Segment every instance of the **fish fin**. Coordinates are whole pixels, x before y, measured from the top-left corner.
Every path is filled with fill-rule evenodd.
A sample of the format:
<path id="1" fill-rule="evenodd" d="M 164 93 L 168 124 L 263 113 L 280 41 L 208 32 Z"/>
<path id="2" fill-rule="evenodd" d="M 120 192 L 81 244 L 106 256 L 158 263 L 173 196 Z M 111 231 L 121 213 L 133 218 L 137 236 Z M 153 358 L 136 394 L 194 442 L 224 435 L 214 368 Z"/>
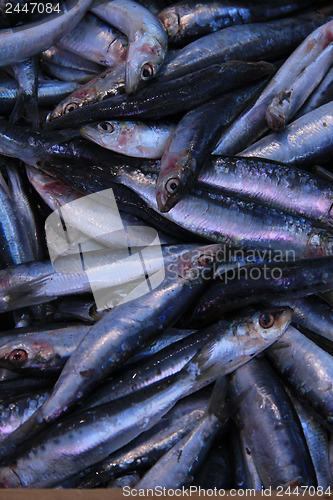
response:
<path id="1" fill-rule="evenodd" d="M 31 125 L 34 130 L 37 130 L 39 127 L 39 115 L 37 97 L 33 95 L 28 95 L 23 92 L 19 92 L 13 109 L 9 119 L 10 123 L 14 124 L 22 120 Z"/>

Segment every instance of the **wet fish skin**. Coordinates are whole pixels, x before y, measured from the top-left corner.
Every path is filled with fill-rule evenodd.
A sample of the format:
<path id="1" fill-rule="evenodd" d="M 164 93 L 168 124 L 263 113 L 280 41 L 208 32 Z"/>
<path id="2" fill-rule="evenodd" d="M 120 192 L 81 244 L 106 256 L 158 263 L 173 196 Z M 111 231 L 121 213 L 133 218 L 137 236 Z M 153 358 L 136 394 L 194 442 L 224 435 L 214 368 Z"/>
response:
<path id="1" fill-rule="evenodd" d="M 330 69 L 325 77 L 298 112 L 295 116 L 295 120 L 296 119 L 333 100 L 333 69 Z"/>
<path id="2" fill-rule="evenodd" d="M 13 444 L 27 439 L 27 430 L 35 434 L 38 429 L 55 420 L 64 412 L 68 411 L 85 395 L 89 394 L 99 381 L 109 375 L 157 331 L 161 332 L 174 323 L 181 313 L 206 285 L 221 246 L 210 245 L 206 247 L 199 247 L 183 255 L 174 264 L 167 267 L 165 276 L 161 284 L 147 294 L 128 303 L 122 304 L 107 314 L 95 325 L 90 329 L 89 333 L 81 342 L 66 364 L 59 378 L 51 396 L 45 404 L 11 436 L 10 448 L 14 450 Z"/>
<path id="3" fill-rule="evenodd" d="M 93 394 L 84 399 L 82 405 L 92 407 L 107 403 L 113 400 L 126 396 L 158 382 L 180 371 L 199 350 L 203 347 L 205 343 L 213 338 L 222 325 L 212 325 L 212 327 L 206 330 L 202 330 L 173 343 L 147 359 L 142 361 L 135 361 L 135 356 L 129 358 L 127 364 L 130 364 L 126 371 L 121 374 L 115 376 L 109 381 L 105 381 L 103 385 L 95 390 Z"/>
<path id="4" fill-rule="evenodd" d="M 92 0 L 79 0 L 68 9 L 67 7 L 59 14 L 55 13 L 47 19 L 31 23 L 28 28 L 26 26 L 3 30 L 0 34 L 0 54 L 1 66 L 12 65 L 21 62 L 53 45 L 65 32 L 74 27 L 75 24 L 79 22 L 91 4 Z"/>
<path id="5" fill-rule="evenodd" d="M 34 206 L 31 194 L 28 190 L 27 180 L 22 171 L 19 171 L 18 165 L 11 161 L 6 162 L 9 187 L 11 193 L 11 197 L 14 202 L 22 222 L 26 229 L 33 255 L 36 260 L 42 259 L 44 255 L 44 251 L 41 231 L 38 225 L 38 217 L 35 205 Z"/>
<path id="6" fill-rule="evenodd" d="M 74 477 L 74 485 L 70 479 L 66 482 L 65 487 L 93 488 L 99 485 L 122 472 L 145 469 L 150 466 L 152 466 L 161 455 L 166 452 L 178 441 L 193 428 L 197 421 L 201 419 L 207 406 L 208 402 L 207 398 L 202 399 L 195 394 L 181 400 L 151 429 L 143 433 L 128 445 L 117 452 L 108 457 L 103 461 L 81 472 L 78 477 Z"/>
<path id="7" fill-rule="evenodd" d="M 140 90 L 133 95 L 117 96 L 80 108 L 46 123 L 44 129 L 51 129 L 76 127 L 92 121 L 107 121 L 111 119 L 129 119 L 133 117 L 141 119 L 148 118 L 149 120 L 160 119 L 173 114 L 188 110 L 218 96 L 223 92 L 242 85 L 246 78 L 248 82 L 260 79 L 273 72 L 275 68 L 272 64 L 264 62 L 250 63 L 239 61 L 231 61 L 213 65 L 164 83 L 160 82 L 154 82 L 145 88 Z"/>
<path id="8" fill-rule="evenodd" d="M 121 64 L 115 68 L 109 69 L 104 71 L 88 81 L 85 85 L 80 86 L 80 88 L 76 90 L 69 96 L 62 100 L 47 116 L 47 121 L 51 121 L 54 119 L 76 110 L 77 109 L 90 104 L 95 103 L 112 96 L 123 95 L 125 91 L 125 69 L 124 64 Z"/>
<path id="9" fill-rule="evenodd" d="M 325 490 L 330 486 L 332 486 L 333 480 L 329 465 L 329 450 L 328 435 L 326 429 L 323 428 L 316 418 L 301 405 L 296 398 L 290 395 L 291 399 L 299 417 L 308 446 L 309 450 L 316 473 L 318 486 L 322 486 Z"/>
<path id="10" fill-rule="evenodd" d="M 10 122 L 15 123 L 22 118 L 29 123 L 30 123 L 33 129 L 39 129 L 39 117 L 37 97 L 38 93 L 38 66 L 36 57 L 33 57 L 12 66 L 19 87 L 17 99 L 14 107 L 10 116 Z"/>
<path id="11" fill-rule="evenodd" d="M 297 260 L 282 262 L 276 262 L 273 257 L 272 262 L 239 267 L 237 273 L 233 270 L 227 271 L 218 277 L 202 295 L 194 310 L 189 324 L 206 324 L 217 320 L 231 308 L 243 307 L 250 304 L 271 301 L 277 301 L 292 304 L 289 300 L 313 294 L 332 287 L 333 258 Z"/>
<path id="12" fill-rule="evenodd" d="M 236 488 L 253 489 L 259 492 L 262 488 L 262 484 L 258 474 L 258 472 L 253 460 L 252 454 L 250 448 L 245 440 L 244 431 L 237 428 L 234 423 L 232 430 L 232 448 L 234 456 L 233 459 L 234 484 Z"/>
<path id="13" fill-rule="evenodd" d="M 158 209 L 162 212 L 167 212 L 174 206 L 186 190 L 188 190 L 195 181 L 208 156 L 215 144 L 223 128 L 227 127 L 255 97 L 263 88 L 265 84 L 261 82 L 226 94 L 215 100 L 202 105 L 185 114 L 176 127 L 165 150 L 160 163 L 160 171 L 156 186 L 156 194 Z"/>
<path id="14" fill-rule="evenodd" d="M 293 310 L 293 322 L 328 340 L 333 348 L 333 312 L 331 307 L 318 296 L 313 295 L 308 297 L 303 297 L 299 299 L 291 301 L 289 305 Z M 282 306 L 283 299 L 277 303 Z M 287 304 L 285 300 L 283 304 Z"/>
<path id="15" fill-rule="evenodd" d="M 332 101 L 293 121 L 282 131 L 268 135 L 239 153 L 238 156 L 249 157 L 257 157 L 269 159 L 305 168 L 315 163 L 325 162 L 329 159 L 333 149 L 331 129 L 332 131 L 333 124 L 332 116 L 333 105 Z"/>
<path id="16" fill-rule="evenodd" d="M 41 56 L 41 60 L 53 64 L 63 66 L 74 69 L 99 73 L 103 70 L 102 66 L 76 54 L 68 50 L 62 48 L 57 45 L 55 45 L 42 52 Z"/>
<path id="17" fill-rule="evenodd" d="M 151 469 L 147 471 L 136 486 L 139 489 L 145 489 L 156 488 L 157 486 L 168 489 L 175 489 L 190 484 L 193 480 L 193 476 L 202 464 L 213 442 L 222 426 L 225 425 L 230 415 L 230 411 L 226 403 L 228 383 L 225 377 L 220 377 L 216 383 L 206 413 L 193 429 L 177 443 L 153 465 Z"/>
<path id="18" fill-rule="evenodd" d="M 74 53 L 98 64 L 104 65 L 112 68 L 125 61 L 127 53 L 128 42 L 126 36 L 116 29 L 95 16 L 91 12 L 87 12 L 77 25 L 68 33 L 57 41 L 57 45 L 62 48 L 70 51 Z"/>
<path id="19" fill-rule="evenodd" d="M 73 92 L 78 86 L 78 84 L 71 82 L 63 82 L 52 80 L 48 80 L 46 81 L 39 81 L 38 90 L 38 102 L 40 106 L 52 106 L 67 95 Z M 18 88 L 17 83 L 13 80 L 0 81 L 0 110 L 1 114 L 6 114 L 11 111 L 15 103 L 18 93 Z"/>
<path id="20" fill-rule="evenodd" d="M 80 84 L 88 82 L 95 77 L 96 73 L 95 71 L 77 69 L 55 64 L 42 60 L 40 63 L 41 68 L 45 74 L 52 78 L 57 79 L 61 81 L 68 82 L 74 82 Z"/>
<path id="21" fill-rule="evenodd" d="M 314 27 L 310 30 L 304 41 L 302 37 L 299 41 L 300 44 L 292 53 L 277 72 L 257 100 L 255 104 L 243 113 L 229 128 L 221 137 L 216 147 L 215 154 L 236 154 L 249 147 L 256 141 L 262 137 L 269 129 L 266 117 L 267 108 L 278 93 L 285 90 L 291 85 L 301 76 L 303 72 L 332 40 L 332 21 L 328 20 L 329 21 L 323 24 L 313 31 Z M 278 162 L 278 157 L 273 158 Z"/>
<path id="22" fill-rule="evenodd" d="M 267 362 L 263 359 L 253 359 L 248 363 L 241 367 L 231 375 L 231 383 L 236 397 L 244 390 L 248 390 L 236 411 L 236 418 L 242 428 L 250 449 L 260 477 L 263 487 L 292 486 L 300 485 L 316 486 L 316 477 L 301 425 L 293 406 L 281 382 Z"/>
<path id="23" fill-rule="evenodd" d="M 331 19 L 332 13 L 330 7 L 325 11 L 310 11 L 287 18 L 261 23 L 255 23 L 246 25 L 232 26 L 205 36 L 187 45 L 167 64 L 162 69 L 158 77 L 161 81 L 178 78 L 185 74 L 221 61 L 245 59 L 249 61 L 268 60 L 273 60 L 287 55 L 295 48 L 315 29 Z M 235 154 L 229 151 L 224 154 Z"/>
<path id="24" fill-rule="evenodd" d="M 256 250 L 267 249 L 284 252 L 289 251 L 293 252 L 294 258 L 330 255 L 332 251 L 332 236 L 330 232 L 302 218 L 294 217 L 262 205 L 213 192 L 208 192 L 203 189 L 192 189 L 191 194 L 185 195 L 173 209 L 163 215 L 163 226 L 166 230 L 168 222 L 173 222 L 176 227 L 182 228 L 200 238 L 226 244 L 235 248 L 239 247 Z M 62 170 L 58 162 L 56 167 L 47 163 L 42 166 L 43 170 L 56 175 L 86 194 L 112 186 L 119 206 L 126 210 L 124 203 L 128 206 L 122 195 L 117 194 L 118 185 L 131 189 L 146 205 L 142 213 L 140 202 L 132 200 L 131 206 L 135 205 L 137 213 L 144 219 L 161 215 L 158 211 L 155 192 L 157 169 L 152 165 L 143 167 L 137 164 L 134 169 L 122 164 L 108 168 L 103 173 L 98 167 L 88 167 L 92 177 L 87 178 L 86 171 L 82 173 L 82 166 L 76 165 L 73 161 Z M 266 231 L 274 224 L 274 231 Z M 147 207 L 153 210 L 148 216 Z"/>
<path id="25" fill-rule="evenodd" d="M 38 407 L 42 405 L 50 394 L 50 390 L 39 390 L 38 392 L 30 393 L 0 402 L 0 413 L 1 417 L 0 434 L 0 443 L 10 434 L 35 412 Z"/>
<path id="26" fill-rule="evenodd" d="M 291 120 L 301 106 L 320 83 L 326 74 L 333 61 L 333 43 L 331 42 L 322 52 L 296 79 L 288 89 L 288 87 L 276 95 L 271 103 L 268 107 L 266 113 L 266 120 L 271 129 L 276 131 L 285 127 Z"/>
<path id="27" fill-rule="evenodd" d="M 268 357 L 292 391 L 304 406 L 314 413 L 326 428 L 331 431 L 333 427 L 333 400 L 331 386 L 332 388 L 332 356 L 331 356 L 294 328 L 290 326 L 286 332 L 284 338 L 268 351 Z"/>
<path id="28" fill-rule="evenodd" d="M 111 287 L 125 286 L 127 295 L 131 287 L 131 283 L 135 287 L 142 283 L 142 269 L 140 252 L 133 253 L 130 261 L 123 259 L 129 256 L 127 248 L 118 251 L 110 251 L 110 248 L 101 251 L 85 252 L 85 262 L 90 268 L 90 274 L 83 270 L 82 263 L 78 255 L 76 246 L 73 247 L 74 252 L 63 257 L 54 265 L 49 261 L 35 261 L 6 268 L 0 271 L 0 282 L 1 286 L 0 299 L 0 311 L 3 312 L 17 309 L 21 307 L 43 304 L 59 297 L 71 296 L 76 294 L 91 293 L 93 284 L 97 290 L 108 289 L 110 294 L 108 298 L 112 303 Z M 148 247 L 146 264 L 152 274 L 161 270 L 161 257 L 166 268 L 175 259 L 195 245 L 184 246 L 179 253 L 173 244 L 171 250 L 167 247 L 162 247 L 161 252 L 153 246 Z M 54 268 L 58 265 L 62 267 L 59 271 Z M 121 295 L 116 302 L 117 303 L 124 298 Z"/>
<path id="29" fill-rule="evenodd" d="M 0 221 L 1 232 L 0 230 L 0 243 L 1 253 L 0 258 L 2 263 L 2 267 L 13 265 L 33 260 L 33 254 L 27 234 L 17 214 L 16 209 L 4 186 L 0 184 L 0 198 L 1 202 Z"/>
<path id="30" fill-rule="evenodd" d="M 161 384 L 156 384 L 147 390 L 143 389 L 131 397 L 122 399 L 115 402 L 69 416 L 46 431 L 32 447 L 17 459 L 16 463 L 0 469 L 0 483 L 2 487 L 52 486 L 75 474 L 84 468 L 96 463 L 123 446 L 151 427 L 174 406 L 179 399 L 209 384 L 221 375 L 229 373 L 250 359 L 254 352 L 260 352 L 282 335 L 291 320 L 291 309 L 270 309 L 269 316 L 273 321 L 270 327 L 261 327 L 263 313 L 267 317 L 262 311 L 236 319 L 231 323 L 222 323 L 218 337 L 207 345 L 177 374 L 167 379 Z M 17 437 L 23 432 L 23 437 L 27 437 L 26 430 L 32 427 L 33 416 L 11 434 L 11 440 L 5 440 L 0 450 L 1 458 L 9 457 L 9 452 L 18 451 L 13 445 Z M 71 454 L 63 450 L 68 450 L 68 439 L 71 444 Z M 22 443 L 22 434 L 17 443 Z M 48 474 L 44 475 L 43 470 L 49 470 Z"/>
<path id="31" fill-rule="evenodd" d="M 265 5 L 250 1 L 238 2 L 231 1 L 187 2 L 180 2 L 167 7 L 159 13 L 159 17 L 165 27 L 168 34 L 169 42 L 178 45 L 183 45 L 193 40 L 205 35 L 233 25 L 261 22 L 288 15 L 298 9 L 310 4 L 312 2 L 291 2 L 287 0 L 276 5 L 272 2 L 265 2 Z"/>
<path id="32" fill-rule="evenodd" d="M 160 20 L 144 7 L 137 3 L 131 0 L 112 0 L 112 2 L 102 4 L 102 5 L 93 6 L 91 10 L 94 14 L 126 34 L 129 43 L 126 61 L 125 87 L 127 93 L 133 93 L 141 86 L 145 84 L 155 76 L 159 70 L 164 60 L 168 46 L 168 41 L 166 32 Z"/>
<path id="33" fill-rule="evenodd" d="M 319 176 L 296 167 L 286 165 L 270 160 L 255 158 L 244 158 L 228 156 L 212 157 L 210 162 L 206 162 L 199 175 L 198 182 L 203 189 L 220 189 L 243 198 L 248 198 L 291 214 L 297 214 L 332 227 L 331 210 L 333 199 L 333 185 Z"/>

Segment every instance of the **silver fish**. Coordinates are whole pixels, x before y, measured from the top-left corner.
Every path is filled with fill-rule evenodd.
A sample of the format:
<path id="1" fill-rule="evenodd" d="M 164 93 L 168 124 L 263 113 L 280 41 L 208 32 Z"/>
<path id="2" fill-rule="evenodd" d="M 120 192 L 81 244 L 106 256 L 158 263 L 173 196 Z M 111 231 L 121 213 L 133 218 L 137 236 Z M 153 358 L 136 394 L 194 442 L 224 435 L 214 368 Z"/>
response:
<path id="1" fill-rule="evenodd" d="M 126 34 L 129 44 L 126 62 L 126 69 L 125 84 L 127 93 L 132 93 L 136 91 L 141 84 L 146 83 L 154 77 L 159 70 L 164 60 L 166 54 L 168 43 L 167 35 L 161 21 L 148 10 L 139 4 L 131 0 L 112 0 L 112 2 L 101 4 L 92 8 L 91 11 L 102 19 Z"/>

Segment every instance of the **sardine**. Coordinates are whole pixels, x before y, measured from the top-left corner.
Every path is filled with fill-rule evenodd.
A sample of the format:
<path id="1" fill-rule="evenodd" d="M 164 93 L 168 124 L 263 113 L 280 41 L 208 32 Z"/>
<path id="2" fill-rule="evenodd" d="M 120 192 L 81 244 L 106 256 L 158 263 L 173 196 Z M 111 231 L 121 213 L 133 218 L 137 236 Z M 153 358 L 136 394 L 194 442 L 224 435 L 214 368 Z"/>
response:
<path id="1" fill-rule="evenodd" d="M 332 21 L 329 21 L 313 31 L 310 28 L 307 38 L 302 42 L 293 52 L 274 76 L 257 100 L 255 104 L 245 111 L 229 128 L 220 138 L 214 154 L 236 154 L 248 147 L 260 138 L 269 129 L 266 118 L 267 108 L 278 93 L 284 90 L 294 83 L 296 79 L 300 76 L 307 66 L 313 62 L 322 51 L 332 40 Z M 273 160 L 278 161 L 278 156 L 274 156 Z"/>
<path id="2" fill-rule="evenodd" d="M 167 35 L 163 26 L 159 19 L 148 10 L 139 4 L 131 0 L 112 0 L 111 2 L 99 4 L 91 9 L 94 14 L 126 34 L 129 44 L 126 61 L 125 85 L 127 93 L 133 93 L 143 84 L 145 84 L 153 78 L 159 70 L 164 60 L 168 45 Z"/>
<path id="3" fill-rule="evenodd" d="M 231 381 L 235 396 L 239 396 L 244 391 L 248 391 L 238 406 L 236 418 L 243 430 L 264 487 L 276 488 L 280 486 L 286 487 L 291 486 L 316 486 L 316 476 L 303 432 L 295 410 L 281 382 L 267 362 L 263 359 L 254 359 L 231 374 Z"/>
<path id="4" fill-rule="evenodd" d="M 59 13 L 55 12 L 46 19 L 32 23 L 27 26 L 4 30 L 0 31 L 0 62 L 1 66 L 12 65 L 23 61 L 53 45 L 58 39 L 78 23 L 92 3 L 92 0 L 79 0 L 67 8 L 63 3 L 60 8 L 64 10 Z"/>
<path id="5" fill-rule="evenodd" d="M 72 27 L 71 31 L 57 41 L 57 45 L 76 54 L 92 61 L 106 66 L 113 67 L 126 60 L 128 40 L 124 35 L 114 28 L 105 23 L 92 14 L 88 12 L 79 23 Z"/>
<path id="6" fill-rule="evenodd" d="M 83 338 L 88 333 L 90 326 L 81 324 L 72 324 L 68 326 L 50 325 L 43 327 L 32 327 L 22 328 L 10 331 L 1 332 L 0 343 L 0 366 L 5 368 L 24 373 L 45 373 L 52 372 L 59 373 L 67 360 Z"/>
<path id="7" fill-rule="evenodd" d="M 218 338 L 208 343 L 179 373 L 159 384 L 155 385 L 149 390 L 141 390 L 133 397 L 126 398 L 68 417 L 60 423 L 45 431 L 27 452 L 18 458 L 15 464 L 0 469 L 0 483 L 2 487 L 53 486 L 83 469 L 99 461 L 131 441 L 144 431 L 152 427 L 182 397 L 209 384 L 220 376 L 229 373 L 246 362 L 254 355 L 266 348 L 283 334 L 291 319 L 291 309 L 274 309 L 269 312 L 259 312 L 243 317 L 229 326 L 227 335 L 223 324 Z M 35 419 L 33 415 L 24 424 L 11 434 L 9 442 L 5 440 L 0 451 L 1 458 L 8 457 L 10 452 L 18 451 L 14 443 L 20 444 L 27 436 L 26 430 L 31 428 L 31 424 Z M 71 444 L 71 453 L 68 452 L 68 439 Z M 35 412 L 36 416 L 45 405 Z M 50 467 L 50 460 L 54 466 Z"/>
<path id="8" fill-rule="evenodd" d="M 228 90 L 241 86 L 245 81 L 249 82 L 260 79 L 267 75 L 272 73 L 275 69 L 273 65 L 265 62 L 251 63 L 240 61 L 231 61 L 213 65 L 165 83 L 155 82 L 145 88 L 140 90 L 133 95 L 118 96 L 112 97 L 88 106 L 79 107 L 71 112 L 47 122 L 45 126 L 46 129 L 54 129 L 68 127 L 77 127 L 82 124 L 98 121 L 114 119 L 137 118 L 159 119 L 173 114 L 192 109 L 205 102 L 218 96 Z"/>
<path id="9" fill-rule="evenodd" d="M 332 140 L 333 116 L 333 101 L 324 105 L 301 117 L 288 125 L 285 129 L 278 133 L 274 133 L 266 136 L 246 149 L 240 152 L 237 156 L 250 157 L 257 157 L 269 159 L 273 159 L 278 162 L 287 163 L 292 165 L 306 167 L 315 163 L 325 161 L 329 159 L 333 150 Z"/>
<path id="10" fill-rule="evenodd" d="M 200 38 L 181 49 L 171 61 L 162 68 L 158 79 L 164 80 L 174 79 L 193 71 L 220 62 L 230 60 L 246 60 L 250 61 L 267 60 L 273 60 L 287 55 L 295 48 L 314 30 L 331 19 L 332 11 L 329 7 L 326 11 L 309 11 L 295 16 L 263 23 L 256 23 L 244 25 L 232 26 Z M 234 154 L 229 151 L 225 154 Z"/>
<path id="11" fill-rule="evenodd" d="M 166 123 L 149 123 L 129 121 L 108 121 L 84 125 L 80 130 L 81 135 L 107 149 L 129 156 L 156 159 L 161 158 L 165 150 L 171 135 L 175 129 L 174 125 Z"/>
<path id="12" fill-rule="evenodd" d="M 285 127 L 290 121 L 307 98 L 318 85 L 326 74 L 333 61 L 333 43 L 331 42 L 322 52 L 296 79 L 291 86 L 278 93 L 271 103 L 268 107 L 266 113 L 266 119 L 271 129 L 278 130 Z"/>
<path id="13" fill-rule="evenodd" d="M 183 1 L 167 7 L 159 13 L 159 17 L 165 27 L 168 34 L 169 41 L 174 44 L 185 44 L 197 38 L 233 25 L 245 24 L 259 22 L 263 22 L 268 20 L 285 16 L 299 9 L 311 4 L 311 0 L 306 2 L 285 0 L 277 5 L 270 1 L 263 4 L 251 1 L 223 1 L 210 1 L 206 2 L 190 1 Z"/>
<path id="14" fill-rule="evenodd" d="M 228 93 L 220 98 L 196 108 L 188 113 L 181 119 L 171 137 L 161 159 L 159 175 L 156 186 L 156 192 L 157 204 L 160 211 L 167 212 L 174 206 L 183 194 L 195 181 L 203 165 L 221 133 L 222 129 L 227 127 L 255 97 L 263 87 L 263 83 L 248 86 L 244 89 Z"/>
<path id="15" fill-rule="evenodd" d="M 333 370 L 332 357 L 293 327 L 289 327 L 281 341 L 276 343 L 273 348 L 268 351 L 269 358 L 275 367 L 300 401 L 316 415 L 319 419 L 331 432 L 333 427 L 333 399 L 332 384 Z"/>
<path id="16" fill-rule="evenodd" d="M 191 484 L 194 475 L 202 464 L 214 439 L 221 428 L 227 422 L 231 412 L 226 403 L 228 385 L 225 377 L 220 377 L 216 383 L 206 413 L 193 429 L 156 462 L 152 468 L 146 473 L 136 486 L 139 489 L 147 489 L 159 487 L 169 489 L 174 489 Z"/>

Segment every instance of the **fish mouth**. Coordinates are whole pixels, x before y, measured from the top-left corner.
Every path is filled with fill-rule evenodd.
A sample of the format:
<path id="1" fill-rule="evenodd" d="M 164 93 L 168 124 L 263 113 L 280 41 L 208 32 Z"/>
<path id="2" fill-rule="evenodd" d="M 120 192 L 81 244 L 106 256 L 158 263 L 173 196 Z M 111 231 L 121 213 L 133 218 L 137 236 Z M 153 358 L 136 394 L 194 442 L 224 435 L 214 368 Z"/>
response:
<path id="1" fill-rule="evenodd" d="M 158 209 L 161 213 L 165 213 L 169 211 L 172 206 L 170 202 L 170 199 L 161 191 L 157 191 L 156 196 L 156 198 Z"/>

